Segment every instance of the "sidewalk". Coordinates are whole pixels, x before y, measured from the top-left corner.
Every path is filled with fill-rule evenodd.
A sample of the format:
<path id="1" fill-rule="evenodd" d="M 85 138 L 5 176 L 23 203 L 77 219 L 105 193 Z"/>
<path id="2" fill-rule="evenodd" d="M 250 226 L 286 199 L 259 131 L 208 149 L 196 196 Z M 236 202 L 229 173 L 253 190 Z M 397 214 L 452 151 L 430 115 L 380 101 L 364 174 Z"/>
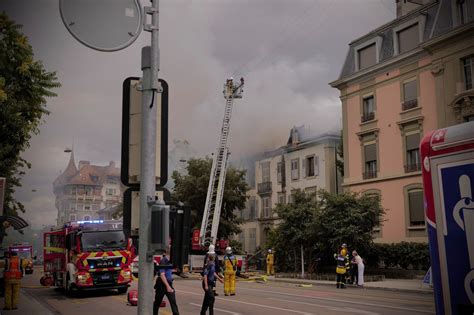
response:
<path id="1" fill-rule="evenodd" d="M 386 290 L 393 291 L 405 292 L 410 293 L 416 293 L 433 294 L 433 289 L 427 286 L 422 285 L 422 280 L 417 279 L 413 280 L 409 279 L 386 279 L 382 281 L 365 282 L 364 287 L 366 289 Z M 287 278 L 282 278 L 268 277 L 268 281 L 281 282 L 287 283 L 320 285 L 333 286 L 335 287 L 335 281 L 319 280 L 307 280 Z M 352 287 L 357 288 L 349 284 L 348 287 Z"/>
<path id="2" fill-rule="evenodd" d="M 53 315 L 55 314 L 27 293 L 22 289 L 20 289 L 20 296 L 19 305 L 17 310 L 3 310 L 4 304 L 4 300 L 5 299 L 1 298 L 0 309 L 0 315 L 18 314 L 27 315 L 25 314 L 46 315 Z"/>

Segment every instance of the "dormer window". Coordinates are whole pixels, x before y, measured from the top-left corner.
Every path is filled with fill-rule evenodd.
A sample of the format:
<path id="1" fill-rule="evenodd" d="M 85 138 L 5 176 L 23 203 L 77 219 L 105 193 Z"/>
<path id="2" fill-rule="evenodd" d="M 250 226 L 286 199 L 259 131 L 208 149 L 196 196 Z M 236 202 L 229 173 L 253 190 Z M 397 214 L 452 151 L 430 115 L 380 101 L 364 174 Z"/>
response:
<path id="1" fill-rule="evenodd" d="M 371 39 L 361 44 L 354 47 L 355 51 L 355 57 L 356 71 L 358 71 L 367 68 L 376 64 L 380 61 L 380 57 L 379 53 L 382 41 L 382 38 L 379 36 Z"/>
<path id="2" fill-rule="evenodd" d="M 459 24 L 465 24 L 467 21 L 467 4 L 465 0 L 457 0 L 457 4 L 459 19 Z"/>
<path id="3" fill-rule="evenodd" d="M 419 46 L 419 45 L 423 40 L 423 34 L 425 27 L 426 15 L 421 15 L 416 18 L 406 22 L 398 26 L 393 29 L 394 47 L 394 55 L 398 55 L 412 50 Z"/>

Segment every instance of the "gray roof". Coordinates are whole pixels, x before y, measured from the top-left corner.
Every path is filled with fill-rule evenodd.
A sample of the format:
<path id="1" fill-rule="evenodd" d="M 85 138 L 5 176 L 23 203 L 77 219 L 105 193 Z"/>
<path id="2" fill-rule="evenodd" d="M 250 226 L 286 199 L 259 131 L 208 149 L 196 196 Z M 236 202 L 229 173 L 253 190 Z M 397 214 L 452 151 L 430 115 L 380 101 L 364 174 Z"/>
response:
<path id="1" fill-rule="evenodd" d="M 425 28 L 423 34 L 423 42 L 437 37 L 454 29 L 454 25 L 451 12 L 452 1 L 448 0 L 440 0 L 438 1 L 433 1 L 405 15 L 401 16 L 390 22 L 357 39 L 350 43 L 348 52 L 338 80 L 344 79 L 356 73 L 355 56 L 355 47 L 360 44 L 378 36 L 382 36 L 382 40 L 378 65 L 394 57 L 393 29 L 407 21 L 411 20 L 421 15 L 426 15 Z M 377 66 L 376 65 L 363 69 L 364 70 Z"/>

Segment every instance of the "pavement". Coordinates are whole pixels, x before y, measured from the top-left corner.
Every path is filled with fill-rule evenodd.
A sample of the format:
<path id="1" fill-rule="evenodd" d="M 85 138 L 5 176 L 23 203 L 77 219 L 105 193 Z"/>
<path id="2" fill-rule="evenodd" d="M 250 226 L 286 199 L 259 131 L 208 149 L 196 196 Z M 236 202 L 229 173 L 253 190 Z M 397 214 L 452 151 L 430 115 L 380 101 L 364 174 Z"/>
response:
<path id="1" fill-rule="evenodd" d="M 50 310 L 31 296 L 23 289 L 21 289 L 20 294 L 19 305 L 17 310 L 3 310 L 4 303 L 4 299 L 1 299 L 1 304 L 0 313 L 1 315 L 16 314 L 20 314 L 24 315 L 28 314 L 41 315 L 55 315 L 55 313 Z"/>

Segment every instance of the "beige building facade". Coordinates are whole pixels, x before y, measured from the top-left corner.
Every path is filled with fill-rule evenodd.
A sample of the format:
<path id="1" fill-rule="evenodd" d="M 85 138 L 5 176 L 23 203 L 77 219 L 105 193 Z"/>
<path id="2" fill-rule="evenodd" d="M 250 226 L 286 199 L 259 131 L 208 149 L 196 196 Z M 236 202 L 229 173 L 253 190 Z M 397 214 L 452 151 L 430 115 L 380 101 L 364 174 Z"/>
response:
<path id="1" fill-rule="evenodd" d="M 334 193 L 341 190 L 342 178 L 336 176 L 336 151 L 340 141 L 340 136 L 336 134 L 315 135 L 302 126 L 292 128 L 286 145 L 270 152 L 266 152 L 262 158 L 255 162 L 255 179 L 256 187 L 248 192 L 247 207 L 240 214 L 245 223 L 242 227 L 242 233 L 236 237 L 243 245 L 244 250 L 254 254 L 256 249 L 265 245 L 269 232 L 279 221 L 278 217 L 273 210 L 279 203 L 292 203 L 292 193 L 298 189 L 308 192 L 317 192 L 320 188 Z"/>
<path id="2" fill-rule="evenodd" d="M 427 237 L 424 216 L 424 207 L 419 144 L 424 134 L 432 130 L 474 120 L 474 91 L 473 87 L 474 61 L 474 1 L 439 0 L 421 2 L 417 5 L 410 1 L 410 7 L 399 7 L 397 18 L 349 44 L 349 51 L 339 79 L 329 84 L 340 90 L 342 106 L 343 124 L 344 171 L 343 187 L 348 190 L 378 195 L 386 211 L 383 224 L 378 228 L 376 242 L 397 242 L 404 241 L 427 242 Z M 397 1 L 397 5 L 402 5 L 401 1 Z"/>

